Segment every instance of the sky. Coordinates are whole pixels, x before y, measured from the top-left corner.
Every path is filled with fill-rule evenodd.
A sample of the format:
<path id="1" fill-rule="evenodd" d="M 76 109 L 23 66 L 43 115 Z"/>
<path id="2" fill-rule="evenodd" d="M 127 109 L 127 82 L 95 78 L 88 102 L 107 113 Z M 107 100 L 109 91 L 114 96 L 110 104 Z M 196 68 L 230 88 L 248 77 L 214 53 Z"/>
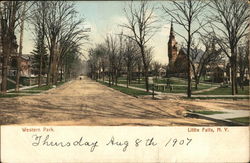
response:
<path id="1" fill-rule="evenodd" d="M 79 13 L 80 16 L 85 18 L 85 27 L 90 27 L 91 29 L 90 36 L 90 40 L 88 44 L 83 47 L 82 53 L 87 57 L 87 49 L 94 46 L 99 43 L 103 42 L 106 35 L 110 33 L 113 34 L 118 34 L 123 29 L 119 25 L 123 24 L 127 22 L 124 12 L 124 8 L 128 5 L 129 2 L 123 1 L 76 1 L 76 9 Z M 167 16 L 163 16 L 163 12 L 160 8 L 161 4 L 166 4 L 170 2 L 154 1 L 150 1 L 151 5 L 158 7 L 154 14 L 156 15 L 158 19 L 157 26 L 159 26 L 158 30 L 150 41 L 148 45 L 153 47 L 153 59 L 163 64 L 168 64 L 168 54 L 167 52 L 170 27 L 170 22 L 166 21 Z M 33 46 L 33 42 L 32 34 L 27 24 L 26 26 L 26 30 L 24 34 L 24 39 L 23 54 L 29 54 L 32 50 Z M 177 42 L 181 42 L 183 38 L 176 36 Z M 179 31 L 181 33 L 181 29 L 174 25 L 174 29 Z M 137 0 L 133 3 L 139 3 Z"/>

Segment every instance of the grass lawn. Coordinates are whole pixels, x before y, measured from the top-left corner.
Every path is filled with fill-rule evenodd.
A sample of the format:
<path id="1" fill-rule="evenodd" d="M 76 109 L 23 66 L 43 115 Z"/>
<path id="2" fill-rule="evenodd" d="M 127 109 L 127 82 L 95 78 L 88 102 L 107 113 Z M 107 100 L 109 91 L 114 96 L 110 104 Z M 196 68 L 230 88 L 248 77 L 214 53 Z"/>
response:
<path id="1" fill-rule="evenodd" d="M 173 89 L 174 90 L 170 91 L 170 88 L 167 88 L 163 91 L 162 87 L 158 88 L 160 89 L 154 89 L 157 91 L 168 93 L 186 93 L 187 89 L 187 81 L 185 79 L 172 77 L 173 78 L 169 78 L 170 83 L 173 87 Z M 132 80 L 130 86 L 146 89 L 145 85 L 145 81 L 143 79 L 139 85 L 138 82 L 139 81 L 134 80 Z M 154 82 L 156 84 L 167 84 L 167 78 L 160 78 L 156 79 L 155 77 Z M 197 90 L 207 89 L 213 86 L 213 85 L 208 84 L 200 83 Z M 123 78 L 119 78 L 118 83 L 119 84 L 127 84 L 126 78 L 122 77 Z M 192 90 L 195 91 L 196 91 L 194 82 L 192 85 L 193 85 Z"/>
<path id="2" fill-rule="evenodd" d="M 41 90 L 20 90 L 19 92 L 15 91 L 11 92 L 12 93 L 18 93 L 16 94 L 20 93 L 18 94 L 22 93 L 33 94 L 41 93 L 43 91 Z"/>
<path id="3" fill-rule="evenodd" d="M 118 80 L 118 84 L 127 84 L 127 81 L 125 80 Z M 131 81 L 130 85 L 133 84 L 138 84 L 138 81 L 132 80 Z M 143 84 L 146 82 L 142 81 L 139 83 Z"/>
<path id="4" fill-rule="evenodd" d="M 160 89 L 155 89 L 155 91 L 157 91 L 168 93 L 186 93 L 187 91 L 187 86 L 171 85 L 173 86 L 173 90 L 171 91 L 170 92 L 170 88 L 167 88 L 163 91 L 163 88 L 161 87 L 158 88 Z M 146 89 L 145 84 L 131 84 L 130 86 L 141 88 Z M 197 90 L 207 89 L 211 87 L 207 85 L 199 85 Z M 196 91 L 195 87 L 193 85 L 192 90 L 195 91 Z"/>
<path id="5" fill-rule="evenodd" d="M 53 86 L 43 85 L 45 86 L 41 86 L 39 89 L 39 87 L 35 87 L 27 89 L 25 90 L 39 90 L 43 91 L 48 90 L 52 88 L 53 88 Z"/>
<path id="6" fill-rule="evenodd" d="M 199 95 L 231 95 L 231 88 L 227 87 L 229 88 L 218 88 L 214 90 L 206 92 L 198 93 L 196 94 Z M 241 95 L 249 95 L 249 86 L 245 86 L 243 91 L 240 89 L 237 90 L 239 91 L 238 94 Z"/>
<path id="7" fill-rule="evenodd" d="M 249 125 L 250 123 L 250 117 L 238 117 L 240 118 L 227 119 L 237 123 L 241 123 L 247 125 Z"/>
<path id="8" fill-rule="evenodd" d="M 39 90 L 43 91 L 48 90 L 54 87 L 51 85 L 52 86 L 44 85 L 43 86 L 39 87 L 41 88 L 37 87 L 26 89 L 24 90 Z M 56 86 L 59 86 L 65 83 L 66 82 L 58 82 Z"/>
<path id="9" fill-rule="evenodd" d="M 119 86 L 111 85 L 111 89 L 112 88 L 128 95 L 135 96 L 150 95 L 152 95 L 152 93 L 144 91 L 138 90 L 133 89 Z M 107 83 L 100 81 L 98 82 L 106 86 L 108 86 L 108 83 Z"/>
<path id="10" fill-rule="evenodd" d="M 206 115 L 221 114 L 222 114 L 226 112 L 214 111 L 210 111 L 196 110 L 198 111 L 194 111 L 192 112 Z"/>
<path id="11" fill-rule="evenodd" d="M 5 94 L 0 94 L 0 98 L 11 98 L 19 96 L 26 96 L 22 94 L 17 94 L 19 93 L 15 94 L 7 94 L 3 95 Z"/>
<path id="12" fill-rule="evenodd" d="M 179 78 L 172 77 L 170 78 L 169 79 L 169 83 L 171 84 L 178 85 L 187 85 L 187 81 L 183 79 Z M 160 84 L 167 84 L 167 80 L 168 80 L 167 78 L 163 78 L 159 79 L 154 79 L 154 82 Z"/>
<path id="13" fill-rule="evenodd" d="M 54 87 L 53 86 L 49 86 L 46 85 L 42 86 L 40 88 L 38 87 L 31 88 L 23 90 L 18 91 L 20 92 L 13 91 L 6 94 L 5 95 L 1 94 L 0 93 L 0 98 L 10 98 L 20 96 L 25 96 L 33 94 L 41 93 L 42 92 L 50 89 Z M 59 86 L 65 83 L 66 82 L 58 82 L 57 86 Z"/>
<path id="14" fill-rule="evenodd" d="M 8 89 L 12 89 L 16 88 L 16 84 L 13 83 L 7 80 L 7 91 Z"/>
<path id="15" fill-rule="evenodd" d="M 234 100 L 238 100 L 249 99 L 249 97 L 190 97 L 192 98 L 183 97 L 183 99 L 197 99 L 204 100 L 215 99 L 219 99 Z"/>

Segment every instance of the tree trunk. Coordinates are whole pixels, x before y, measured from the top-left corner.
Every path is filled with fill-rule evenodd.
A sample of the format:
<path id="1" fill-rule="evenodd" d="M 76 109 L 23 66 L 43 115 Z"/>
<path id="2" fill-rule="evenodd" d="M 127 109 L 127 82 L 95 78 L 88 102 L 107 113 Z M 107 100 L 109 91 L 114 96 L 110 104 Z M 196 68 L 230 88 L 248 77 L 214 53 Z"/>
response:
<path id="1" fill-rule="evenodd" d="M 42 24 L 42 34 L 41 41 L 41 45 L 39 45 L 40 47 L 40 55 L 39 70 L 39 76 L 38 83 L 38 87 L 41 87 L 43 78 L 42 73 L 43 73 L 43 69 L 44 55 L 45 52 L 43 51 L 45 47 L 44 46 L 45 30 L 45 14 L 43 11 Z M 43 9 L 44 7 L 44 5 L 46 4 L 42 3 Z"/>
<path id="2" fill-rule="evenodd" d="M 61 61 L 60 68 L 60 80 L 62 83 L 63 79 L 63 65 Z"/>
<path id="3" fill-rule="evenodd" d="M 198 83 L 199 85 L 198 77 L 195 77 L 195 89 L 198 90 Z"/>
<path id="4" fill-rule="evenodd" d="M 8 66 L 8 62 L 12 47 L 11 45 L 11 41 L 10 36 L 8 36 L 3 39 L 3 54 L 2 69 L 2 77 L 1 90 L 2 94 L 6 94 L 7 90 L 7 78 Z"/>
<path id="5" fill-rule="evenodd" d="M 9 57 L 11 53 L 13 48 L 12 45 L 14 38 L 14 30 L 16 19 L 16 11 L 17 13 L 16 6 L 16 2 L 12 2 L 13 4 L 13 6 L 11 7 L 13 11 L 12 11 L 10 16 L 9 19 L 9 23 L 7 23 L 7 20 L 1 20 L 1 26 L 2 31 L 4 28 L 5 31 L 3 31 L 2 32 L 3 54 L 2 71 L 2 75 L 1 92 L 4 94 L 6 94 L 7 90 L 7 77 L 8 63 Z"/>
<path id="6" fill-rule="evenodd" d="M 191 88 L 192 84 L 191 86 L 192 79 L 191 78 L 191 70 L 190 65 L 190 61 L 188 58 L 188 82 L 187 95 L 189 99 L 191 96 L 191 90 L 192 92 Z"/>
<path id="7" fill-rule="evenodd" d="M 105 69 L 103 65 L 102 70 L 102 79 L 104 83 L 105 73 Z"/>
<path id="8" fill-rule="evenodd" d="M 238 94 L 238 86 L 237 73 L 237 60 L 235 60 L 235 64 L 234 67 L 235 71 L 234 69 L 235 75 L 235 93 Z M 234 57 L 237 58 L 237 56 Z"/>
<path id="9" fill-rule="evenodd" d="M 2 79 L 1 88 L 1 92 L 4 94 L 6 94 L 7 90 L 7 73 L 8 59 L 7 54 L 3 54 L 2 70 Z"/>
<path id="10" fill-rule="evenodd" d="M 146 59 L 144 46 L 142 46 L 144 45 L 140 46 L 140 48 L 142 56 L 144 70 L 144 74 L 145 80 L 146 91 L 149 92 L 148 76 L 148 67 Z"/>
<path id="11" fill-rule="evenodd" d="M 191 76 L 191 67 L 190 56 L 191 40 L 191 22 L 189 22 L 188 31 L 188 35 L 187 50 L 187 65 L 188 63 L 187 67 L 188 65 L 187 70 L 188 81 L 187 96 L 189 98 L 191 98 L 191 90 L 192 92 L 191 87 L 192 87 L 191 84 L 192 81 Z"/>
<path id="12" fill-rule="evenodd" d="M 127 89 L 129 84 L 129 77 L 130 79 L 129 75 L 130 77 L 129 70 L 129 66 L 127 66 Z"/>
<path id="13" fill-rule="evenodd" d="M 38 83 L 38 87 L 40 88 L 42 84 L 42 80 L 41 82 L 42 78 L 42 68 L 43 70 L 42 66 L 43 60 L 42 53 L 40 53 L 40 57 L 39 68 Z"/>
<path id="14" fill-rule="evenodd" d="M 232 95 L 235 95 L 236 93 L 236 86 L 235 88 L 236 84 L 236 73 L 235 60 L 236 62 L 235 58 L 236 60 L 234 53 L 232 49 L 232 57 L 230 59 L 231 64 L 230 62 L 231 66 L 231 78 L 232 84 L 231 82 L 232 86 Z"/>
<path id="15" fill-rule="evenodd" d="M 116 70 L 115 81 L 117 87 L 118 81 L 118 70 Z"/>
<path id="16" fill-rule="evenodd" d="M 51 71 L 52 57 L 52 50 L 51 50 L 49 59 L 49 63 L 47 75 L 47 85 L 51 85 Z"/>
<path id="17" fill-rule="evenodd" d="M 149 88 L 148 77 L 148 70 L 149 69 L 145 68 L 145 79 L 146 91 L 149 92 Z"/>
<path id="18" fill-rule="evenodd" d="M 114 85 L 114 69 L 112 69 L 112 75 L 111 73 L 112 77 L 112 85 Z"/>
<path id="19" fill-rule="evenodd" d="M 138 70 L 138 84 L 140 84 L 141 76 L 141 72 L 139 68 Z"/>
<path id="20" fill-rule="evenodd" d="M 19 53 L 17 59 L 17 67 L 16 82 L 16 86 L 15 91 L 19 91 L 19 86 L 21 66 L 20 63 L 21 63 L 21 59 L 23 46 L 23 41 L 24 25 L 24 19 L 25 15 L 26 3 L 28 2 L 24 2 L 24 3 L 21 20 L 20 31 L 20 36 L 19 49 Z"/>
<path id="21" fill-rule="evenodd" d="M 109 77 L 109 87 L 111 87 L 111 74 L 110 69 L 108 73 Z"/>
<path id="22" fill-rule="evenodd" d="M 57 84 L 57 55 L 55 52 L 54 55 L 52 65 L 52 84 L 55 85 Z"/>

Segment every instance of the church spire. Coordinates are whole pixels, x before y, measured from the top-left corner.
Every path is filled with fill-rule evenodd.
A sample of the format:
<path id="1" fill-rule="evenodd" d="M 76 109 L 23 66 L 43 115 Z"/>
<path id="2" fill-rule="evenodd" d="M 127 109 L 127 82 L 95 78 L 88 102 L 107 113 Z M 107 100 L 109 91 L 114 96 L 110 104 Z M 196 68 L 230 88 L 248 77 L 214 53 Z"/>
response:
<path id="1" fill-rule="evenodd" d="M 170 36 L 171 38 L 174 37 L 174 33 L 173 24 L 173 20 L 171 20 L 171 25 L 170 32 Z"/>
<path id="2" fill-rule="evenodd" d="M 169 38 L 168 45 L 168 51 L 169 63 L 171 64 L 175 63 L 175 61 L 177 57 L 178 53 L 177 55 L 177 49 L 178 51 L 177 47 L 177 43 L 175 37 L 173 26 L 173 20 L 171 20 L 171 25 Z"/>

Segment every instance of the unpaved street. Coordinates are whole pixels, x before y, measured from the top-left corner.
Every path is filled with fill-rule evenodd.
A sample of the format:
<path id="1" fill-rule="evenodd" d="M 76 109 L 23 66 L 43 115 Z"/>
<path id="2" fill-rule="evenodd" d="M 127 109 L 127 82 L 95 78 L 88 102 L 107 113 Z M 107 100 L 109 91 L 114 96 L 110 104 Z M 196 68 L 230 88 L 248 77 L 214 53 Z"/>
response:
<path id="1" fill-rule="evenodd" d="M 205 109 L 213 110 L 234 109 L 248 109 L 249 104 L 247 100 L 234 101 L 230 100 L 169 100 L 160 100 L 142 99 L 129 96 L 117 91 L 85 78 L 84 80 L 75 80 L 67 83 L 59 87 L 37 95 L 9 98 L 4 98 L 0 99 L 0 123 L 7 125 L 13 124 L 22 125 L 101 125 L 108 125 L 112 126 L 121 125 L 132 125 L 147 126 L 151 125 L 164 126 L 189 126 L 218 125 L 211 121 L 184 117 L 186 109 L 198 110 Z"/>

